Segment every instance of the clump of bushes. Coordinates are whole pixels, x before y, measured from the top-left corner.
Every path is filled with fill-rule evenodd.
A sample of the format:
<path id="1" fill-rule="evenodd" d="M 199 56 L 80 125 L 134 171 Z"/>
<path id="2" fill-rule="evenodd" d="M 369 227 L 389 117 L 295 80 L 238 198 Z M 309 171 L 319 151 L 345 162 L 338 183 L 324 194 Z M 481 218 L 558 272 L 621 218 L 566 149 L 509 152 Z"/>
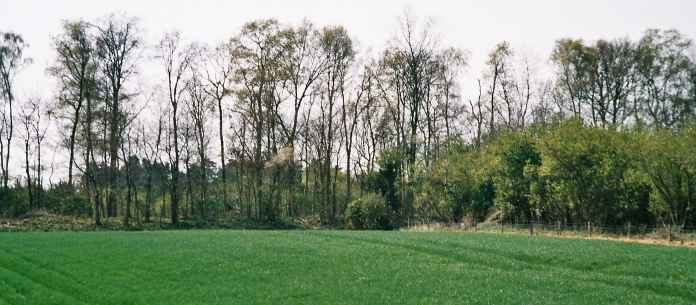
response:
<path id="1" fill-rule="evenodd" d="M 62 215 L 85 216 L 89 216 L 92 212 L 91 205 L 86 195 L 81 192 L 75 192 L 74 188 L 68 184 L 62 182 L 48 189 L 45 193 L 45 197 L 43 199 L 45 207 L 50 211 Z"/>
<path id="2" fill-rule="evenodd" d="M 352 229 L 391 229 L 391 224 L 389 216 L 389 211 L 385 199 L 380 195 L 372 193 L 369 193 L 349 203 L 345 215 L 347 228 Z"/>
<path id="3" fill-rule="evenodd" d="M 7 189 L 0 187 L 0 217 L 17 217 L 24 214 L 28 213 L 31 209 L 27 203 L 28 199 L 27 193 L 25 189 L 20 187 L 12 188 L 7 188 Z"/>

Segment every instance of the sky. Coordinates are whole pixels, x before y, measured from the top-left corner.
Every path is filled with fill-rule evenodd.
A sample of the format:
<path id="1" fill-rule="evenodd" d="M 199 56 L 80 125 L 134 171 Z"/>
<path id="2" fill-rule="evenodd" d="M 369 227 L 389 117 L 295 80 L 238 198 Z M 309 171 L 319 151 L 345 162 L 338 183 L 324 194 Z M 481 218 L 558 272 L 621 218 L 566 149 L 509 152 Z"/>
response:
<path id="1" fill-rule="evenodd" d="M 648 28 L 677 29 L 690 38 L 696 38 L 696 1 L 692 0 L 513 0 L 461 1 L 447 0 L 409 1 L 405 0 L 288 0 L 232 1 L 210 0 L 185 1 L 123 0 L 110 1 L 92 0 L 0 0 L 0 31 L 11 31 L 21 34 L 29 46 L 25 54 L 33 59 L 33 63 L 21 72 L 16 85 L 19 98 L 33 96 L 52 97 L 56 87 L 44 71 L 54 58 L 50 37 L 59 34 L 61 21 L 81 18 L 91 22 L 112 13 L 121 13 L 138 18 L 146 41 L 153 46 L 166 31 L 179 30 L 186 39 L 215 45 L 234 36 L 245 22 L 262 18 L 277 18 L 280 22 L 297 24 L 306 18 L 318 26 L 337 24 L 343 25 L 357 42 L 360 51 L 379 51 L 398 31 L 398 18 L 407 10 L 420 21 L 430 17 L 443 46 L 451 46 L 468 50 L 470 63 L 467 73 L 473 80 L 480 75 L 486 56 L 499 41 L 508 40 L 513 48 L 545 64 L 556 40 L 562 38 L 581 38 L 587 41 L 627 37 L 636 40 Z"/>
<path id="2" fill-rule="evenodd" d="M 582 38 L 588 41 L 626 37 L 637 39 L 647 28 L 677 29 L 689 37 L 696 38 L 696 1 L 690 0 L 573 0 L 492 0 L 484 1 L 462 0 L 438 0 L 416 1 L 394 0 L 277 0 L 243 1 L 200 0 L 196 1 L 170 0 L 166 1 L 140 0 L 103 1 L 99 0 L 0 0 L 0 31 L 14 31 L 20 33 L 30 45 L 27 53 L 35 62 L 23 72 L 18 85 L 20 94 L 44 94 L 44 88 L 50 83 L 44 69 L 54 60 L 50 37 L 59 33 L 61 20 L 82 18 L 89 21 L 116 12 L 138 17 L 148 42 L 154 44 L 165 31 L 178 30 L 189 39 L 213 44 L 231 38 L 246 21 L 262 18 L 276 18 L 282 22 L 297 23 L 306 18 L 318 25 L 343 24 L 358 42 L 361 50 L 380 50 L 386 41 L 395 35 L 398 29 L 397 18 L 407 10 L 420 19 L 431 18 L 435 24 L 434 30 L 440 35 L 443 45 L 467 49 L 471 55 L 470 73 L 478 75 L 487 54 L 496 43 L 507 39 L 515 49 L 546 61 L 555 41 L 564 37 Z"/>

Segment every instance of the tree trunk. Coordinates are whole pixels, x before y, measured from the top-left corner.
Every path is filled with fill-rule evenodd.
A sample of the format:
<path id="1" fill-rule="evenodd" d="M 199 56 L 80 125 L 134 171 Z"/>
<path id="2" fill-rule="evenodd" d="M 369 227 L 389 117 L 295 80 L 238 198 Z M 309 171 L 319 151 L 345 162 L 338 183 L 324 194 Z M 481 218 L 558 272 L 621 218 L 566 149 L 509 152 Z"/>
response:
<path id="1" fill-rule="evenodd" d="M 130 163 L 126 156 L 125 158 L 126 180 L 127 187 L 126 206 L 124 221 L 125 226 L 127 227 L 130 225 L 131 211 L 130 213 L 131 208 L 132 198 L 132 182 Z"/>
<path id="2" fill-rule="evenodd" d="M 225 162 L 225 150 L 223 128 L 223 121 L 222 102 L 222 98 L 219 98 L 218 101 L 219 127 L 219 132 L 220 148 L 221 156 L 220 154 L 221 162 L 222 188 L 223 201 L 223 205 L 226 209 L 228 207 L 227 196 L 227 173 L 226 175 L 227 170 Z"/>
<path id="3" fill-rule="evenodd" d="M 171 225 L 178 225 L 178 218 L 179 192 L 178 188 L 179 184 L 179 161 L 180 159 L 178 142 L 177 107 L 176 103 L 172 103 L 172 110 L 173 134 L 175 158 L 173 161 L 171 166 L 172 170 L 171 195 Z"/>
<path id="4" fill-rule="evenodd" d="M 69 140 L 69 154 L 68 177 L 68 184 L 71 188 L 73 185 L 73 165 L 75 161 L 74 155 L 76 138 L 77 128 L 79 123 L 81 106 L 81 100 L 76 108 L 74 121 L 73 123 Z"/>
<path id="5" fill-rule="evenodd" d="M 27 182 L 27 187 L 29 203 L 29 207 L 30 209 L 34 208 L 34 204 L 33 191 L 32 192 L 33 185 L 31 176 L 30 172 L 29 153 L 30 146 L 29 142 L 29 138 L 25 139 L 25 170 Z"/>
<path id="6" fill-rule="evenodd" d="M 152 172 L 153 170 L 151 165 L 148 171 L 147 181 L 145 186 L 146 190 L 146 197 L 145 201 L 144 214 L 145 222 L 148 223 L 150 222 L 151 212 L 151 207 L 153 199 L 152 188 Z"/>
<path id="7" fill-rule="evenodd" d="M 11 148 L 11 144 L 13 136 L 14 129 L 13 98 L 13 94 L 9 89 L 10 87 L 8 83 L 7 88 L 8 89 L 7 96 L 8 100 L 7 100 L 9 108 L 9 126 L 8 124 L 9 130 L 7 131 L 6 142 L 6 149 L 7 149 L 5 157 L 5 165 L 4 167 L 5 171 L 3 179 L 3 186 L 6 190 L 8 188 L 9 176 L 9 165 Z"/>
<path id="8" fill-rule="evenodd" d="M 117 174 L 118 168 L 118 151 L 120 139 L 119 116 L 119 90 L 115 88 L 112 94 L 112 105 L 110 121 L 109 150 L 110 161 L 109 162 L 109 182 L 107 200 L 107 217 L 117 217 L 116 202 Z"/>

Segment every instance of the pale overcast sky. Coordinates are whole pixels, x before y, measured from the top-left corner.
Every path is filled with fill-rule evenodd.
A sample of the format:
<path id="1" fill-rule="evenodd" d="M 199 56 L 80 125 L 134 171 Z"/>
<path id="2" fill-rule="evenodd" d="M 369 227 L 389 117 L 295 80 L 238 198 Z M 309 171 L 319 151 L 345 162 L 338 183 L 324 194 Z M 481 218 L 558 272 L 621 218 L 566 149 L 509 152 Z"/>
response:
<path id="1" fill-rule="evenodd" d="M 696 0 L 595 0 L 573 1 L 547 0 L 492 0 L 484 1 L 462 0 L 435 0 L 419 1 L 397 0 L 356 0 L 350 1 L 308 0 L 220 1 L 209 0 L 183 1 L 118 0 L 114 1 L 79 0 L 0 0 L 0 31 L 14 31 L 22 34 L 30 45 L 27 54 L 35 60 L 34 64 L 26 69 L 20 81 L 20 94 L 30 92 L 43 94 L 47 83 L 44 69 L 53 59 L 49 38 L 60 30 L 61 20 L 81 18 L 91 21 L 113 12 L 120 12 L 139 17 L 149 43 L 155 43 L 163 32 L 178 28 L 188 39 L 211 43 L 228 39 L 246 22 L 254 19 L 274 17 L 283 22 L 297 23 L 306 17 L 318 25 L 342 24 L 358 39 L 363 49 L 371 48 L 377 50 L 397 31 L 396 19 L 407 7 L 418 18 L 433 17 L 444 44 L 467 49 L 471 54 L 471 68 L 468 73 L 478 74 L 486 54 L 498 41 L 507 40 L 516 48 L 546 61 L 556 39 L 567 37 L 583 38 L 590 41 L 602 38 L 630 37 L 636 39 L 648 28 L 675 28 L 692 38 L 696 38 Z"/>
<path id="2" fill-rule="evenodd" d="M 110 1 L 90 0 L 0 0 L 0 31 L 13 31 L 21 34 L 30 45 L 26 55 L 34 59 L 34 63 L 23 71 L 17 84 L 19 98 L 30 95 L 49 98 L 55 91 L 50 80 L 45 74 L 45 68 L 54 59 L 49 37 L 58 33 L 62 20 L 81 18 L 89 22 L 114 12 L 139 17 L 147 43 L 154 44 L 164 32 L 178 29 L 187 39 L 212 44 L 229 39 L 237 32 L 243 23 L 260 18 L 275 18 L 284 23 L 297 23 L 306 17 L 317 25 L 340 24 L 346 27 L 362 49 L 380 50 L 397 31 L 397 19 L 407 8 L 417 18 L 432 18 L 444 45 L 467 49 L 471 55 L 471 63 L 466 77 L 473 79 L 479 77 L 486 54 L 500 41 L 508 40 L 513 48 L 545 64 L 556 39 L 565 37 L 582 38 L 588 41 L 626 37 L 638 39 L 647 28 L 676 29 L 691 38 L 696 38 L 696 0 L 690 0 L 576 0 L 572 1 L 550 0 L 492 0 L 484 1 L 462 0 L 429 0 L 425 1 L 387 0 L 320 1 L 314 0 L 217 1 L 211 0 L 186 1 L 114 0 Z"/>

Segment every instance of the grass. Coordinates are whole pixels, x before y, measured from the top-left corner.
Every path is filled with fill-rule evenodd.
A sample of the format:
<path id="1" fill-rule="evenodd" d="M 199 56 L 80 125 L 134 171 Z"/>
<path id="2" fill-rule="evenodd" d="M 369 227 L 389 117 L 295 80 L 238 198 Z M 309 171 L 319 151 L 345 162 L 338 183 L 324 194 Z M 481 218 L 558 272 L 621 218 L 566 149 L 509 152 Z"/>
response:
<path id="1" fill-rule="evenodd" d="M 333 231 L 156 231 L 152 232 L 88 232 L 0 233 L 0 304 L 30 304 L 35 305 L 82 304 L 341 304 L 696 304 L 696 249 L 630 244 L 617 242 L 469 233 L 365 232 Z"/>

